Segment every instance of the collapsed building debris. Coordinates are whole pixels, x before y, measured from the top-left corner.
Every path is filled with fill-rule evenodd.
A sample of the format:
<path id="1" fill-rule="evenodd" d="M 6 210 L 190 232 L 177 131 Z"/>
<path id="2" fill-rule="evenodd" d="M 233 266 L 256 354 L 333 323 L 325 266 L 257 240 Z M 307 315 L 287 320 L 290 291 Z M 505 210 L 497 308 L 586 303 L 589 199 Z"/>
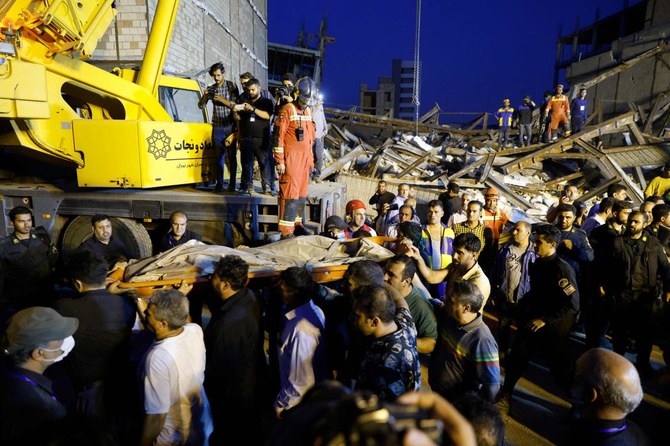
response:
<path id="1" fill-rule="evenodd" d="M 456 181 L 461 187 L 477 189 L 492 187 L 497 188 L 510 205 L 540 219 L 551 202 L 546 199 L 550 194 L 558 192 L 568 181 L 584 190 L 583 201 L 602 195 L 610 184 L 620 182 L 626 186 L 629 196 L 636 202 L 642 201 L 646 183 L 643 167 L 653 168 L 670 161 L 670 141 L 658 136 L 664 134 L 670 101 L 665 97 L 656 101 L 653 110 L 645 114 L 632 105 L 628 112 L 600 122 L 595 114 L 590 117 L 589 125 L 580 132 L 550 143 L 510 148 L 497 148 L 497 131 L 486 126 L 464 130 L 434 123 L 434 109 L 428 121 L 418 122 L 419 136 L 413 134 L 415 123 L 407 121 L 327 108 L 330 131 L 326 138 L 327 160 L 322 177 L 358 175 L 370 179 L 374 185 L 381 177 L 393 183 L 407 182 L 436 196 L 443 191 L 449 181 Z M 652 134 L 657 127 L 654 121 L 658 121 L 664 127 Z"/>

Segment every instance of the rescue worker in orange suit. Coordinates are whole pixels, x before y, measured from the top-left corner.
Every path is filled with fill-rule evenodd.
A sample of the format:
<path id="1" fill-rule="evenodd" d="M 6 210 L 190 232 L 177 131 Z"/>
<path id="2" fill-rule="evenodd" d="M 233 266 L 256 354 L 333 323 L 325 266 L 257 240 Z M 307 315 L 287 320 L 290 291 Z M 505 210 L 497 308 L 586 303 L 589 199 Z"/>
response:
<path id="1" fill-rule="evenodd" d="M 316 128 L 312 116 L 310 108 L 314 103 L 317 96 L 316 85 L 310 77 L 305 77 L 298 80 L 295 86 L 294 92 L 297 96 L 296 100 L 283 106 L 280 110 L 275 122 L 275 128 L 273 150 L 279 181 L 280 190 L 279 197 L 279 230 L 284 238 L 291 237 L 298 229 L 302 234 L 306 233 L 302 225 L 302 217 L 308 193 L 309 176 L 314 166 L 312 147 L 316 136 Z"/>
<path id="2" fill-rule="evenodd" d="M 480 256 L 479 262 L 487 275 L 490 276 L 494 269 L 497 256 L 499 240 L 508 222 L 508 218 L 504 211 L 498 207 L 498 204 L 500 196 L 498 191 L 493 188 L 489 188 L 484 195 L 485 202 L 482 214 L 482 223 L 487 227 L 491 229 L 492 237 L 492 253 L 496 253 L 490 257 L 484 256 Z"/>
<path id="3" fill-rule="evenodd" d="M 555 141 L 557 137 L 555 133 L 552 140 L 552 132 L 555 132 L 558 128 L 560 122 L 564 123 L 565 133 L 565 137 L 570 136 L 571 132 L 570 127 L 570 105 L 569 100 L 566 95 L 563 94 L 563 85 L 559 83 L 556 87 L 556 92 L 550 99 L 544 112 L 545 120 L 551 111 L 551 118 L 548 133 L 548 141 Z"/>

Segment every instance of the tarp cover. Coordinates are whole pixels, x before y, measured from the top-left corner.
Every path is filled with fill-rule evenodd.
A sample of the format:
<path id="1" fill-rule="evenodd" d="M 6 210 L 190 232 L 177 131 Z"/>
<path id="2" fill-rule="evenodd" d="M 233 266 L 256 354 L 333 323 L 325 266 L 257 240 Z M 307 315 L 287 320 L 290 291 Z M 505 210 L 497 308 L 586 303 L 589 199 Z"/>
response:
<path id="1" fill-rule="evenodd" d="M 354 257 L 344 254 L 343 244 L 329 238 L 315 235 L 291 238 L 257 248 L 236 249 L 217 245 L 209 245 L 193 240 L 152 257 L 132 262 L 125 269 L 124 282 L 148 282 L 152 281 L 205 276 L 213 273 L 216 264 L 222 256 L 237 255 L 249 264 L 251 272 L 272 271 L 280 271 L 293 266 L 304 266 L 309 270 L 316 267 L 351 263 L 365 258 L 375 261 L 383 261 L 393 256 L 392 252 L 368 240 L 361 239 L 359 248 Z"/>

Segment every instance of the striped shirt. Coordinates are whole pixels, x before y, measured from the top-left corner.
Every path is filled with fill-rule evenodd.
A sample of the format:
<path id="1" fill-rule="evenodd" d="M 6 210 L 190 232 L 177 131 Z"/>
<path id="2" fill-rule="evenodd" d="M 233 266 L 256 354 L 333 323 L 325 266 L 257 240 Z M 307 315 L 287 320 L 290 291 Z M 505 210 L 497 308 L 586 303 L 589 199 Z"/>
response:
<path id="1" fill-rule="evenodd" d="M 431 360 L 429 368 L 429 383 L 431 388 L 440 394 L 451 397 L 469 391 L 477 392 L 483 384 L 500 384 L 500 370 L 498 350 L 497 344 L 489 328 L 484 322 L 481 314 L 468 324 L 459 327 L 447 314 L 438 314 L 438 338 L 436 346 L 431 355 Z"/>

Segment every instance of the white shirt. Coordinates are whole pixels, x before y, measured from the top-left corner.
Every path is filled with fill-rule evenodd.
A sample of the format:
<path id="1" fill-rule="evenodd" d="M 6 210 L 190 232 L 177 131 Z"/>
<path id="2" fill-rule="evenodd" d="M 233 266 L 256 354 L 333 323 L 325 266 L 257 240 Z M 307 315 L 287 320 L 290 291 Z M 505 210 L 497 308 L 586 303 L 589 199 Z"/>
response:
<path id="1" fill-rule="evenodd" d="M 202 444 L 206 434 L 201 420 L 211 418 L 203 387 L 205 364 L 205 349 L 202 329 L 193 323 L 184 325 L 184 330 L 179 335 L 154 342 L 145 356 L 143 383 L 145 400 L 144 407 L 146 414 L 168 414 L 155 445 L 189 445 Z"/>

